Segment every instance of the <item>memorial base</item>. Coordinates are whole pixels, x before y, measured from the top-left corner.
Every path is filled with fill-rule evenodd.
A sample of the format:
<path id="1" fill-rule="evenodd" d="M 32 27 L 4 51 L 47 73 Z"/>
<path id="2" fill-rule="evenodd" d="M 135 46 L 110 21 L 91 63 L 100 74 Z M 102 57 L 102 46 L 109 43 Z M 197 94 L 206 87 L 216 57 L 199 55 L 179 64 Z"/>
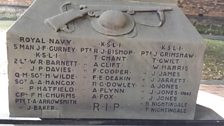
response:
<path id="1" fill-rule="evenodd" d="M 2 125 L 6 125 L 25 126 L 36 125 L 51 126 L 56 125 L 60 126 L 71 125 L 143 125 L 170 126 L 189 126 L 196 126 L 194 125 L 201 126 L 224 125 L 224 119 L 219 115 L 211 109 L 200 105 L 197 105 L 196 109 L 195 118 L 194 120 L 155 120 L 127 119 L 79 119 L 40 119 L 36 118 L 32 120 L 28 119 L 15 118 L 7 119 L 0 119 L 0 126 Z"/>

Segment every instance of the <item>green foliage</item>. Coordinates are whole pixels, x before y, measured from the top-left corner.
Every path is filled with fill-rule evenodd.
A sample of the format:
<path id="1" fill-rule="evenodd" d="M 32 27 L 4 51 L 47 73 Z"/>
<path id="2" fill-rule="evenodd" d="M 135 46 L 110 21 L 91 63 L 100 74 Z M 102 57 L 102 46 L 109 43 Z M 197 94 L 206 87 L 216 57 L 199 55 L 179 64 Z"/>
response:
<path id="1" fill-rule="evenodd" d="M 11 26 L 14 21 L 0 21 L 0 31 L 3 31 L 7 29 Z"/>
<path id="2" fill-rule="evenodd" d="M 204 34 L 221 35 L 224 35 L 224 25 L 220 26 L 212 25 L 196 24 L 194 24 L 194 25 L 198 31 L 199 33 Z"/>
<path id="3" fill-rule="evenodd" d="M 16 20 L 18 17 L 20 15 L 15 12 L 10 12 L 3 10 L 0 8 L 0 19 L 3 20 Z"/>
<path id="4" fill-rule="evenodd" d="M 224 41 L 210 40 L 206 40 L 207 46 L 205 53 L 204 59 L 203 74 L 203 79 L 206 80 L 224 80 Z"/>

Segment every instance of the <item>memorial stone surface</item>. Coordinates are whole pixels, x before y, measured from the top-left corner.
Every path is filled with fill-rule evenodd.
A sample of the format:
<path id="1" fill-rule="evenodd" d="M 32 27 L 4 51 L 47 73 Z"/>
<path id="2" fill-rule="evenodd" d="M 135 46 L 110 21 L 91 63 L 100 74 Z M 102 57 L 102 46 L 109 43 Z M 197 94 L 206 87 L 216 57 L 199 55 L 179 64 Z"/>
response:
<path id="1" fill-rule="evenodd" d="M 118 1 L 88 0 L 84 1 L 72 0 L 36 0 L 28 10 L 7 32 L 8 65 L 9 85 L 9 100 L 10 116 L 15 117 L 65 118 L 95 118 L 118 119 L 193 119 L 195 111 L 197 94 L 201 75 L 203 54 L 205 49 L 202 38 L 186 18 L 182 12 L 176 5 L 171 3 Z"/>

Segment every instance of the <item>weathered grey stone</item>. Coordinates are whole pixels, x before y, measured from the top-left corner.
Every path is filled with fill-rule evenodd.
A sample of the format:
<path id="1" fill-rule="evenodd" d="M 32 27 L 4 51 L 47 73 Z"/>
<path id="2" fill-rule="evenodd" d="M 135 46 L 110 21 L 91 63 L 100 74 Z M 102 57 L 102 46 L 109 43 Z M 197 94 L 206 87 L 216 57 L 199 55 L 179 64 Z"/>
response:
<path id="1" fill-rule="evenodd" d="M 202 39 L 198 33 L 175 4 L 159 3 L 151 3 L 111 1 L 81 1 L 75 0 L 71 1 L 65 0 L 37 0 L 28 10 L 7 32 L 9 87 L 9 98 L 10 116 L 22 117 L 63 118 L 102 118 L 125 119 L 194 119 L 197 94 L 200 81 L 204 48 Z M 116 29 L 123 30 L 130 25 L 116 23 L 108 21 L 105 27 L 108 33 L 104 34 L 95 27 L 93 22 L 99 21 L 101 14 L 108 10 L 118 10 L 134 19 L 134 29 L 127 32 L 119 32 L 112 34 Z M 123 8 L 129 9 L 127 12 L 121 9 Z M 130 18 L 124 18 L 131 23 Z M 82 5 L 80 10 L 78 5 Z M 143 9 L 149 9 L 144 12 Z M 94 11 L 90 11 L 92 7 Z"/>

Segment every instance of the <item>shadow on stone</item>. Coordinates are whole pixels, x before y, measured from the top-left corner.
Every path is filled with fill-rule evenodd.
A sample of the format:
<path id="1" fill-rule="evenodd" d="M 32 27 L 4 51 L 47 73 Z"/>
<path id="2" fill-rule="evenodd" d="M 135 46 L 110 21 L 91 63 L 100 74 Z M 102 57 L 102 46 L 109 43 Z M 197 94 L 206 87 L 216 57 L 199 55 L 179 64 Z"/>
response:
<path id="1" fill-rule="evenodd" d="M 223 117 L 222 117 L 217 113 L 211 109 L 197 104 L 196 109 L 195 116 L 195 120 L 223 120 Z"/>

